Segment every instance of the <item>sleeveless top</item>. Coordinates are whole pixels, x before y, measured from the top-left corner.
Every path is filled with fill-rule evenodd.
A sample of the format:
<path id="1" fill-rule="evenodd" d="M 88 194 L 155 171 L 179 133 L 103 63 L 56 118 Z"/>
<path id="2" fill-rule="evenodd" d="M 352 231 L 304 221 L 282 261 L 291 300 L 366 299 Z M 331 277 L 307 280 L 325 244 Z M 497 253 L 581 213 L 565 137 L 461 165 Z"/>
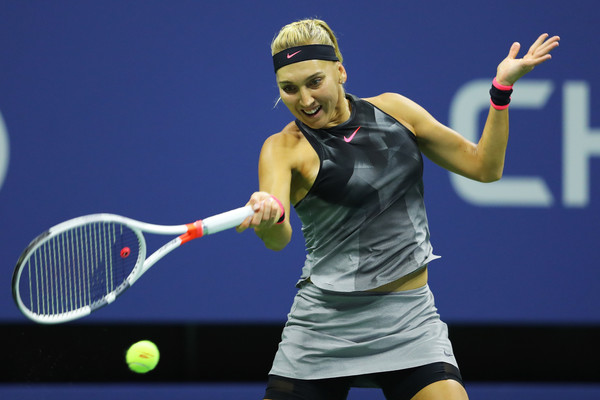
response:
<path id="1" fill-rule="evenodd" d="M 309 279 L 320 289 L 343 292 L 363 291 L 376 288 L 410 274 L 437 257 L 433 255 L 424 201 L 423 174 L 423 159 L 413 133 L 399 122 L 370 103 L 347 93 L 352 108 L 349 120 L 333 128 L 314 130 L 296 119 L 296 124 L 319 156 L 320 168 L 314 184 L 305 197 L 294 206 L 301 221 L 307 254 L 299 283 Z"/>

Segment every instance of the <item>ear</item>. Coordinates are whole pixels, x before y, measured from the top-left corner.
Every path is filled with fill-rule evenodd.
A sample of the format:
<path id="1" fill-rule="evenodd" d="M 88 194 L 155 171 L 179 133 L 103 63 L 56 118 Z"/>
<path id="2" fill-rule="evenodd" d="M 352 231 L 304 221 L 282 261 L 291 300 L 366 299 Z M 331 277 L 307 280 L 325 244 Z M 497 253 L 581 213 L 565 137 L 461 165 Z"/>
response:
<path id="1" fill-rule="evenodd" d="M 337 64 L 339 65 L 337 65 L 339 76 L 339 82 L 340 84 L 344 84 L 347 80 L 347 73 L 344 66 L 343 66 L 341 62 L 338 61 Z"/>

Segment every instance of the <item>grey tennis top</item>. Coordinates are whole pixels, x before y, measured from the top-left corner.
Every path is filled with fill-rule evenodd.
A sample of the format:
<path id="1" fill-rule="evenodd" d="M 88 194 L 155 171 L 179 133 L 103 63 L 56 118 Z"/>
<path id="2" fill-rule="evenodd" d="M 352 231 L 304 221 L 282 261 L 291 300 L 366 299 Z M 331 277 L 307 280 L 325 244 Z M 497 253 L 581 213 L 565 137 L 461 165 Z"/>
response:
<path id="1" fill-rule="evenodd" d="M 364 291 L 378 287 L 410 274 L 437 257 L 433 255 L 424 201 L 422 156 L 413 133 L 395 119 L 368 102 L 348 94 L 352 111 L 349 120 L 333 128 L 314 130 L 297 120 L 296 124 L 319 156 L 320 170 L 312 187 L 306 196 L 294 206 L 302 224 L 302 230 L 306 243 L 307 255 L 299 282 L 309 279 L 321 289 L 343 292 Z"/>

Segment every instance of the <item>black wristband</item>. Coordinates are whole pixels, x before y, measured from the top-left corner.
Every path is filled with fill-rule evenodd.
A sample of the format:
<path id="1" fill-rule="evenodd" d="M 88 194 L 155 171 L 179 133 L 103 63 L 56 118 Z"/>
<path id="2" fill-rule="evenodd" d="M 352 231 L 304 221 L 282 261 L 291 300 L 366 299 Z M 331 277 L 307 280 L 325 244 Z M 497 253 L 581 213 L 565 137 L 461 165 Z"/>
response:
<path id="1" fill-rule="evenodd" d="M 492 107 L 497 110 L 503 110 L 507 108 L 511 100 L 511 97 L 513 85 L 501 85 L 494 77 L 492 84 L 492 86 L 489 92 L 491 97 L 490 102 Z"/>
<path id="2" fill-rule="evenodd" d="M 284 222 L 285 220 L 285 211 L 284 211 L 281 216 L 279 220 L 278 220 L 276 224 L 280 224 Z"/>
<path id="3" fill-rule="evenodd" d="M 489 92 L 491 97 L 491 101 L 498 106 L 506 106 L 510 103 L 511 99 L 511 95 L 513 91 L 512 89 L 508 90 L 501 90 L 496 87 L 493 84 Z"/>

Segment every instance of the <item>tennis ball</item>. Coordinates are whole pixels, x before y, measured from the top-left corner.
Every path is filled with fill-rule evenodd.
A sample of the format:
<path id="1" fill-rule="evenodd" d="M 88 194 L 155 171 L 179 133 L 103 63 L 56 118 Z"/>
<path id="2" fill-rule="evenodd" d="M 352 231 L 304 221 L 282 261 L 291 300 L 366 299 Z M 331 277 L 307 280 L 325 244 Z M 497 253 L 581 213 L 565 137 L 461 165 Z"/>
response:
<path id="1" fill-rule="evenodd" d="M 133 372 L 140 373 L 146 373 L 154 369 L 158 363 L 160 354 L 156 345 L 152 342 L 148 340 L 143 340 L 133 344 L 127 351 L 126 356 L 126 361 L 129 367 Z"/>

